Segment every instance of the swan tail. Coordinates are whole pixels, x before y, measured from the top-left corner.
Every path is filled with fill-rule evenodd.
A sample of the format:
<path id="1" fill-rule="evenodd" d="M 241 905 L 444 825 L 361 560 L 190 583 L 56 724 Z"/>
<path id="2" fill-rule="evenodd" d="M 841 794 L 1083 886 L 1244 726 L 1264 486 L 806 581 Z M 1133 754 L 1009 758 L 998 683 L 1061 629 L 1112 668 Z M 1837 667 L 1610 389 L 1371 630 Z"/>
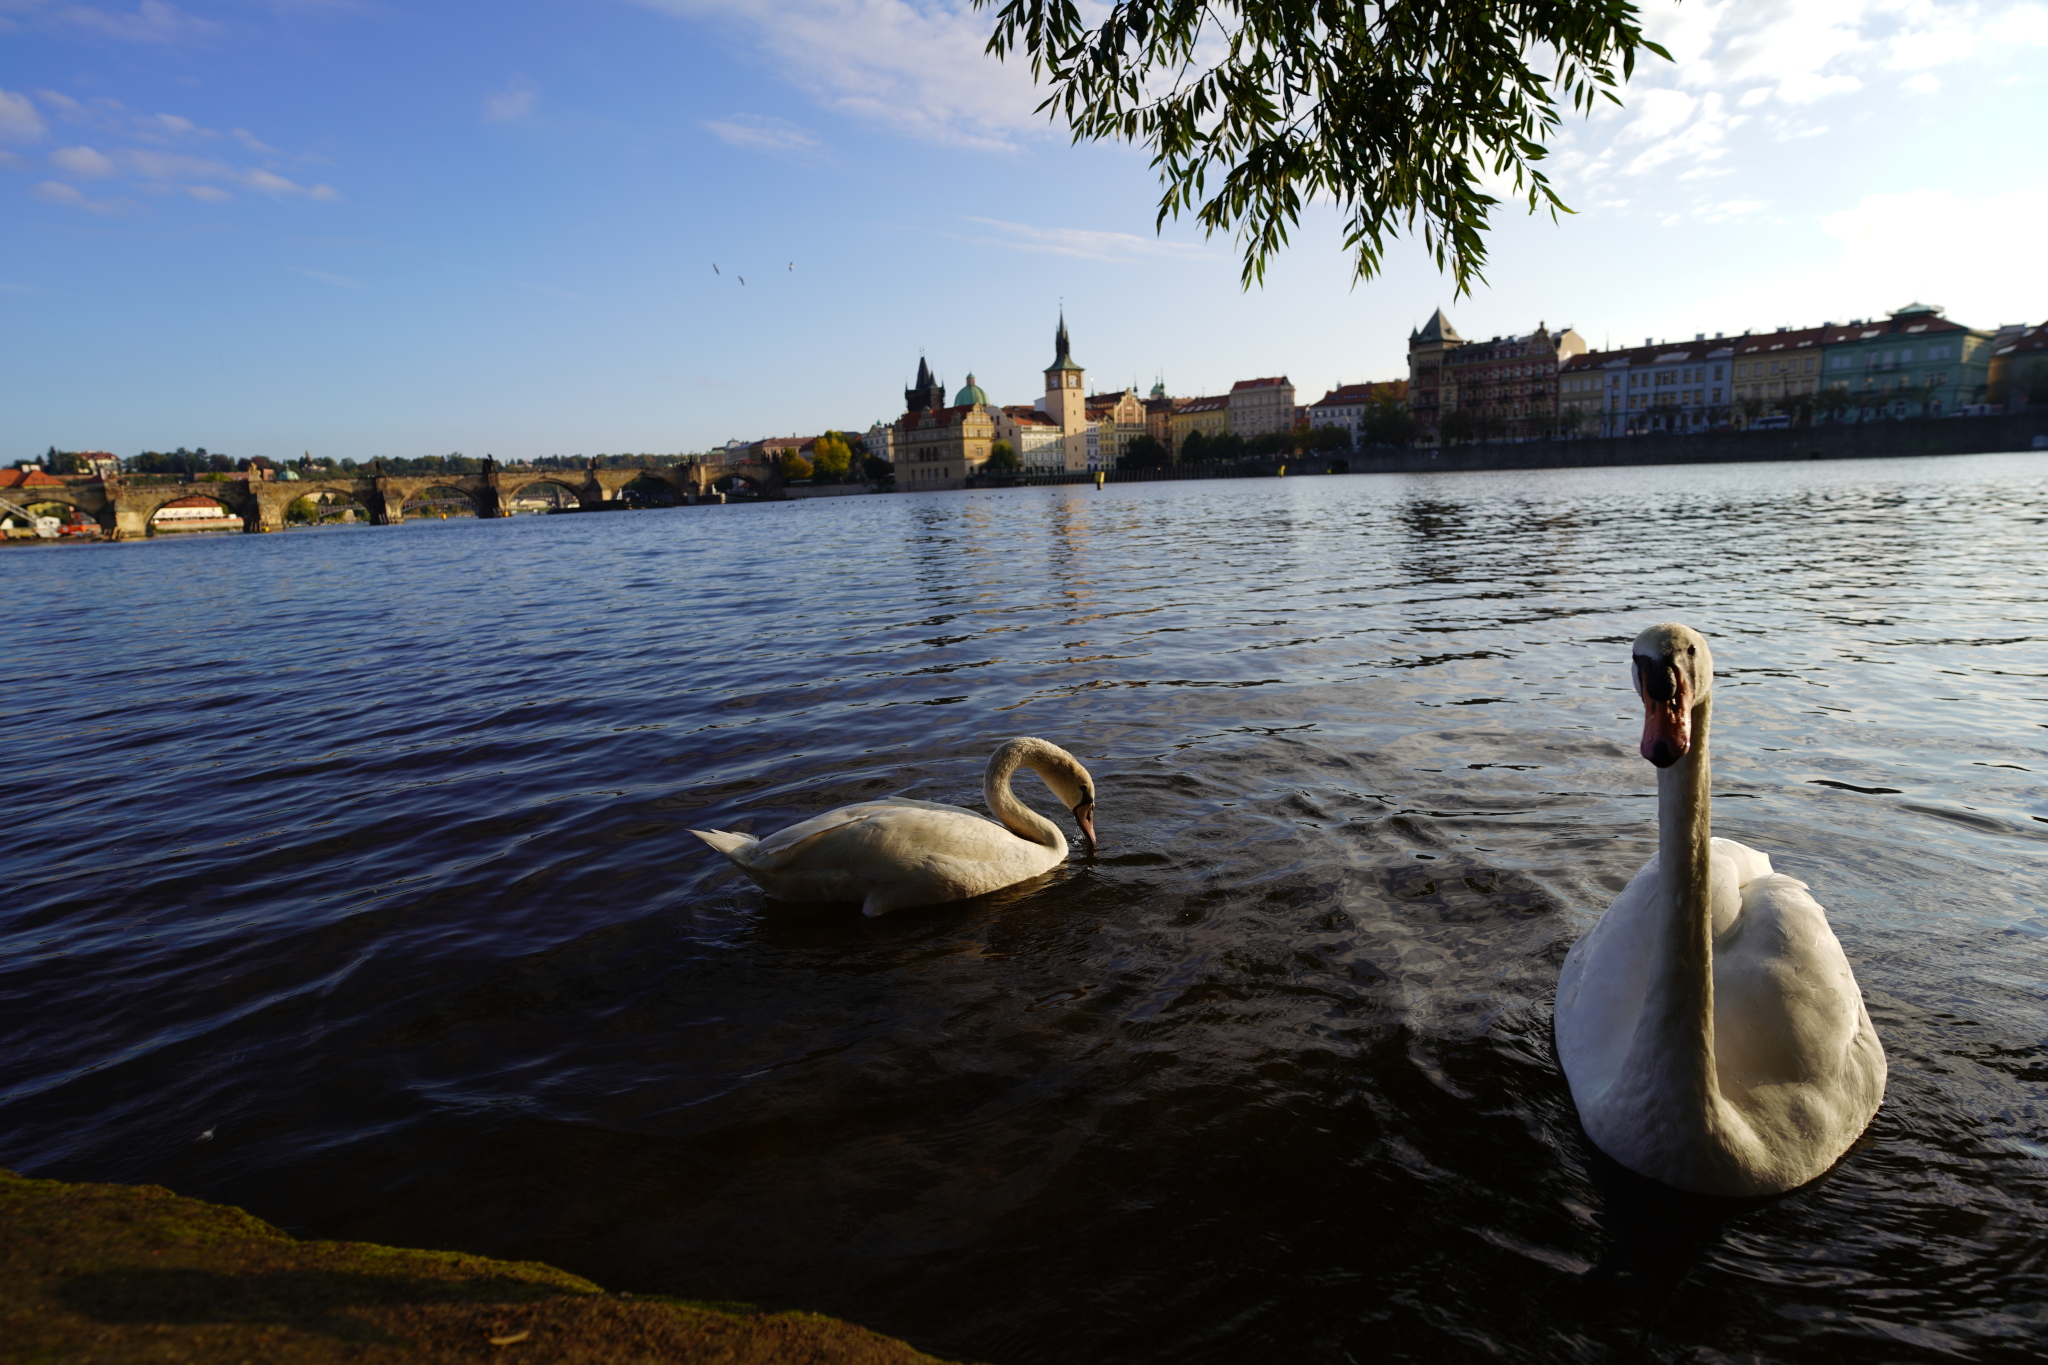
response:
<path id="1" fill-rule="evenodd" d="M 691 830 L 692 834 L 742 868 L 748 868 L 748 862 L 744 855 L 758 844 L 758 840 L 751 835 L 721 831 L 709 831 Z"/>

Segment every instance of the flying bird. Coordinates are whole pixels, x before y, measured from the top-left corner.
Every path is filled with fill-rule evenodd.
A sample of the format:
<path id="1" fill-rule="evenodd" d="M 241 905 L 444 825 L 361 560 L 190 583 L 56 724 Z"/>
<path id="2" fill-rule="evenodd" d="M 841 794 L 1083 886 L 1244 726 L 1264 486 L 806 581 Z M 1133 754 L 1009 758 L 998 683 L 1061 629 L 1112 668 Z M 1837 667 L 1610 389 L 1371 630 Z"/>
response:
<path id="1" fill-rule="evenodd" d="M 713 265 L 714 273 L 717 274 L 722 275 L 722 271 L 719 270 L 719 269 L 714 262 Z"/>
<path id="2" fill-rule="evenodd" d="M 788 268 L 793 273 L 793 262 L 790 262 Z"/>
<path id="3" fill-rule="evenodd" d="M 745 282 L 743 275 L 742 277 L 737 277 L 739 282 L 744 286 Z"/>

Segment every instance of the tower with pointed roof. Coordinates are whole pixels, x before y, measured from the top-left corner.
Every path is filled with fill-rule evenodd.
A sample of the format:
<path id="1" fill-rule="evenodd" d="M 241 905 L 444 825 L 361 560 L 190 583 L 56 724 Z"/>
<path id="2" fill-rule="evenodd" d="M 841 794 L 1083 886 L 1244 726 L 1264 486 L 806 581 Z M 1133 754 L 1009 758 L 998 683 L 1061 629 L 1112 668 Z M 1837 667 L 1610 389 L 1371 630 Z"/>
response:
<path id="1" fill-rule="evenodd" d="M 1409 408 L 1422 430 L 1424 443 L 1435 443 L 1443 406 L 1444 360 L 1449 353 L 1464 344 L 1464 340 L 1455 330 L 1439 307 L 1421 328 L 1412 330 L 1409 339 Z"/>
<path id="2" fill-rule="evenodd" d="M 930 371 L 925 359 L 921 355 L 915 386 L 905 391 L 906 412 L 913 413 L 937 410 L 946 406 L 943 386 Z"/>
<path id="3" fill-rule="evenodd" d="M 1086 409 L 1085 371 L 1071 358 L 1069 337 L 1062 310 L 1056 335 L 1056 353 L 1054 361 L 1045 371 L 1046 387 L 1044 403 L 1047 416 L 1061 427 L 1065 452 L 1065 467 L 1070 472 L 1085 472 L 1088 467 L 1086 434 L 1088 423 Z"/>

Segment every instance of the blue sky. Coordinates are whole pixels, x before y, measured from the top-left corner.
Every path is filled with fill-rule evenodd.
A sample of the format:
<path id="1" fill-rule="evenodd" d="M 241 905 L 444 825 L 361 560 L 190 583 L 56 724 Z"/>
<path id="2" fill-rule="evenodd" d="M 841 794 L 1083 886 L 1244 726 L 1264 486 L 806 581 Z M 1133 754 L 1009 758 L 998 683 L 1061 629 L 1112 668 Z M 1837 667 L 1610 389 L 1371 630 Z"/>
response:
<path id="1" fill-rule="evenodd" d="M 1407 331 L 1441 303 L 1468 338 L 1572 323 L 1596 345 L 1867 316 L 1922 298 L 1977 327 L 2048 317 L 2048 269 L 2031 243 L 2048 217 L 2048 4 L 2038 0 L 1765 0 L 1645 4 L 1646 23 L 1679 60 L 1641 67 L 1621 109 L 1569 124 L 1552 165 L 1575 217 L 1499 215 L 1487 288 L 1459 301 L 1414 243 L 1395 247 L 1384 278 L 1353 288 L 1330 214 L 1316 211 L 1259 290 L 1242 292 L 1233 245 L 1177 224 L 1152 232 L 1157 187 L 1141 149 L 1072 144 L 1036 115 L 1028 73 L 981 56 L 988 16 L 941 0 L 508 0 L 402 7 L 384 0 L 0 0 L 0 458 L 59 448 L 209 448 L 243 456 L 670 452 L 893 417 L 920 352 L 956 387 L 971 369 L 999 403 L 1035 398 L 1061 300 L 1093 387 L 1164 377 L 1175 394 L 1221 391 L 1237 378 L 1286 372 L 1307 402 L 1335 382 L 1402 375 Z"/>

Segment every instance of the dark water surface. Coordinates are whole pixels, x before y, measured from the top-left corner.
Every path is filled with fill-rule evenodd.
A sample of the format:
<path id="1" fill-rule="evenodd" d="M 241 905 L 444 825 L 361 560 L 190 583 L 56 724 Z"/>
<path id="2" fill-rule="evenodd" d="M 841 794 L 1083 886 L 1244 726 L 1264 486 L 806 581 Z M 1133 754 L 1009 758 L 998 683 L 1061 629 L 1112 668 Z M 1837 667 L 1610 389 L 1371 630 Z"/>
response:
<path id="1" fill-rule="evenodd" d="M 2048 915 L 2048 458 L 2018 457 L 1180 484 L 915 496 L 28 550 L 0 554 L 12 626 L 0 969 L 0 1165 L 59 1178 L 158 1182 L 313 1233 L 548 1260 L 616 1287 L 834 1311 L 944 1355 L 998 1362 L 2022 1360 L 2048 1345 Z M 1662 1194 L 1598 1158 L 1581 1134 L 1551 1048 L 1551 997 L 1564 952 L 1653 848 L 1653 771 L 1638 758 L 1625 646 L 1643 625 L 1674 617 L 1715 642 L 1717 830 L 1765 849 L 1829 907 L 1891 1059 L 1890 1093 L 1870 1135 L 1829 1177 L 1774 1202 L 1724 1206 Z M 1097 776 L 1103 849 L 1038 883 L 965 905 L 884 916 L 773 904 L 685 833 L 692 825 L 761 831 L 884 792 L 976 805 L 985 755 L 1015 733 L 1072 747 Z"/>

